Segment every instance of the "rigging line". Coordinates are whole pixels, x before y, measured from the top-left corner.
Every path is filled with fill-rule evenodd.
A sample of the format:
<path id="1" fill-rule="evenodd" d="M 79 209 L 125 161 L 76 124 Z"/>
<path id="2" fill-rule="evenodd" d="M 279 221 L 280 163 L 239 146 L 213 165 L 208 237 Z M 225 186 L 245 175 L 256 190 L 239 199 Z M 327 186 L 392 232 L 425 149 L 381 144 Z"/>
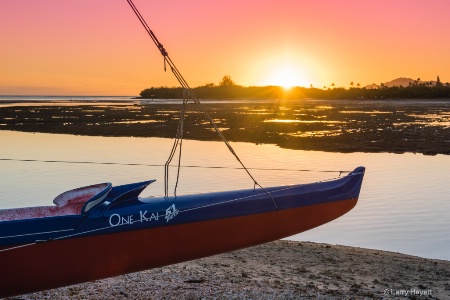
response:
<path id="1" fill-rule="evenodd" d="M 126 0 L 140 21 L 143 26 L 154 42 L 160 51 L 163 56 L 165 61 L 169 64 L 173 73 L 179 82 L 188 92 L 191 99 L 197 104 L 200 109 L 205 115 L 218 134 L 226 144 L 231 153 L 235 156 L 251 178 L 255 184 L 259 185 L 247 169 L 239 158 L 234 150 L 225 138 L 222 133 L 206 110 L 202 105 L 194 93 L 190 88 L 188 84 L 175 65 L 164 48 L 150 28 L 134 4 L 132 0 Z"/>
<path id="2" fill-rule="evenodd" d="M 102 162 L 86 161 L 70 161 L 48 160 L 20 159 L 1 158 L 0 157 L 0 161 L 6 161 L 29 162 L 57 163 L 78 164 L 87 164 L 108 165 L 131 166 L 159 167 L 166 166 L 159 164 L 153 164 L 131 163 Z M 352 171 L 344 170 L 325 170 L 303 169 L 297 169 L 275 168 L 246 168 L 250 170 L 273 171 L 282 171 L 305 172 L 309 172 L 332 173 L 349 173 Z M 185 165 L 181 168 L 194 168 L 217 169 L 227 169 L 242 170 L 245 168 L 239 167 L 215 166 L 187 165 Z"/>
<path id="3" fill-rule="evenodd" d="M 168 159 L 165 164 L 165 175 L 164 179 L 165 187 L 165 198 L 168 198 L 169 174 L 169 169 L 171 161 L 172 161 L 178 147 L 179 145 L 179 155 L 177 169 L 177 173 L 176 182 L 174 190 L 174 194 L 176 197 L 176 192 L 178 184 L 181 165 L 182 144 L 183 138 L 183 132 L 185 113 L 187 105 L 188 98 L 184 97 L 180 113 L 180 119 L 178 125 L 176 137 L 173 144 L 171 152 Z M 184 91 L 182 95 L 187 95 Z"/>
<path id="4" fill-rule="evenodd" d="M 23 159 L 1 158 L 0 157 L 0 161 L 32 162 L 55 163 L 80 164 L 108 165 L 131 166 L 159 167 L 166 166 L 159 164 L 153 164 L 131 163 L 102 162 L 86 161 L 74 161 L 52 160 L 45 160 Z M 250 170 L 273 171 L 282 171 L 305 172 L 333 173 L 349 173 L 352 171 L 342 170 L 324 170 L 302 169 L 296 169 L 274 168 L 246 168 Z M 213 166 L 189 165 L 185 165 L 181 168 L 194 168 L 217 169 L 226 169 L 243 170 L 242 167 Z"/>
<path id="5" fill-rule="evenodd" d="M 174 154 L 175 155 L 178 144 L 178 137 L 176 137 L 173 144 L 172 149 L 169 155 L 169 157 L 165 164 L 165 174 L 164 178 L 165 190 L 165 196 L 167 199 L 168 195 L 168 189 L 169 175 L 169 171 L 170 163 L 173 158 Z"/>
<path id="6" fill-rule="evenodd" d="M 169 54 L 167 52 L 152 31 L 148 25 L 145 20 L 137 9 L 133 2 L 131 0 L 127 0 L 128 3 L 131 7 L 143 26 L 146 30 L 152 39 L 155 44 L 158 48 L 163 56 L 165 57 Z"/>
<path id="7" fill-rule="evenodd" d="M 198 99 L 193 91 L 189 89 L 188 91 L 189 91 L 193 100 L 206 117 L 215 130 L 216 132 L 226 145 L 232 154 L 237 160 L 248 175 L 253 181 L 255 187 L 258 186 L 270 197 L 274 205 L 276 210 L 278 210 L 278 207 L 275 200 L 271 194 L 270 192 L 266 191 L 266 189 L 259 184 L 244 164 L 240 159 L 237 154 L 227 140 L 210 115 Z"/>
<path id="8" fill-rule="evenodd" d="M 177 168 L 177 172 L 176 181 L 174 189 L 174 195 L 176 198 L 176 193 L 178 185 L 180 173 L 181 165 L 182 146 L 183 138 L 184 126 L 184 122 L 187 104 L 189 99 L 186 92 L 185 94 L 184 96 L 182 110 L 181 115 L 180 130 L 181 137 L 180 140 L 180 145 L 178 163 Z"/>
<path id="9" fill-rule="evenodd" d="M 177 149 L 180 142 L 180 135 L 181 125 L 184 120 L 182 117 L 183 116 L 182 114 L 185 100 L 183 98 L 183 103 L 180 114 L 180 118 L 179 120 L 176 134 L 172 148 L 168 158 L 165 164 L 165 174 L 164 178 L 165 194 L 166 199 L 168 196 L 169 176 L 169 169 L 171 161 L 172 161 Z"/>
<path id="10" fill-rule="evenodd" d="M 160 51 L 164 58 L 164 61 L 168 63 L 171 68 L 172 72 L 184 89 L 185 88 L 188 92 L 190 97 L 197 105 L 202 113 L 204 114 L 219 136 L 225 143 L 229 150 L 235 157 L 242 166 L 254 183 L 256 185 L 263 189 L 263 188 L 255 179 L 245 166 L 218 127 L 207 111 L 198 99 L 193 91 L 192 91 L 187 82 L 176 67 L 166 51 L 163 46 L 156 37 L 132 1 L 133 0 L 127 0 L 127 1 L 154 42 Z M 276 207 L 275 200 L 274 202 Z"/>
<path id="11" fill-rule="evenodd" d="M 276 210 L 278 210 L 278 207 L 274 199 L 271 194 L 264 189 L 256 180 L 238 156 L 218 127 L 214 121 L 206 110 L 200 102 L 195 94 L 189 86 L 189 85 L 182 75 L 180 73 L 162 44 L 158 40 L 153 32 L 145 21 L 135 5 L 132 0 L 127 0 L 128 3 L 151 38 L 160 51 L 162 56 L 164 57 L 164 70 L 165 68 L 165 62 L 169 65 L 173 73 L 182 87 L 187 90 L 188 94 L 188 98 L 191 98 L 194 103 L 196 103 L 199 108 L 203 113 L 214 128 L 216 132 L 219 136 L 224 142 L 230 151 L 241 165 L 245 171 L 253 181 L 253 184 L 259 186 L 262 190 L 266 192 L 272 200 Z"/>

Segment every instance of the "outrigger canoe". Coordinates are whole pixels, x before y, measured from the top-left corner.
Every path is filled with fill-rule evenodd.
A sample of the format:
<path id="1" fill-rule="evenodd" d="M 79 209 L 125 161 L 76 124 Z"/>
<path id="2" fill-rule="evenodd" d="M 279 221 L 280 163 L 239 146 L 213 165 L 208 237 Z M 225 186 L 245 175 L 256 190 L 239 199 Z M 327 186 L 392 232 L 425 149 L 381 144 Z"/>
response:
<path id="1" fill-rule="evenodd" d="M 346 176 L 324 182 L 268 188 L 264 191 L 256 189 L 167 197 L 138 198 L 141 191 L 155 180 L 113 187 L 109 182 L 68 191 L 55 198 L 53 206 L 35 207 L 0 210 L 0 297 L 12 296 L 79 283 L 160 267 L 264 243 L 293 235 L 327 223 L 350 211 L 357 203 L 364 174 L 365 168 L 360 166 Z"/>

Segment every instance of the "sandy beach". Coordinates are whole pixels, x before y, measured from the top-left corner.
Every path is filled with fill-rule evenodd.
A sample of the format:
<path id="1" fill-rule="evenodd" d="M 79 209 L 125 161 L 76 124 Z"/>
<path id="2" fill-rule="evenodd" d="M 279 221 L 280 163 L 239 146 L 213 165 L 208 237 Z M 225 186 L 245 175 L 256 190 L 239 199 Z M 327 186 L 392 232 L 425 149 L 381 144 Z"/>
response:
<path id="1" fill-rule="evenodd" d="M 427 259 L 397 253 L 344 246 L 282 240 L 223 254 L 160 268 L 87 283 L 10 298 L 16 299 L 450 299 L 450 261 Z"/>

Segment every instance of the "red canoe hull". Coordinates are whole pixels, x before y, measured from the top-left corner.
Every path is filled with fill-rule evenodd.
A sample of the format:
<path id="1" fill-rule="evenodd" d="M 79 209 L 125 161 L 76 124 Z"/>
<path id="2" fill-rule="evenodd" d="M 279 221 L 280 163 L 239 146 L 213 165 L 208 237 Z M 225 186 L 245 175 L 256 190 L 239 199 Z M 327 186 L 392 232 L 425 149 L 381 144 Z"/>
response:
<path id="1" fill-rule="evenodd" d="M 353 208 L 357 202 L 355 198 L 351 199 L 264 213 L 163 227 L 72 239 L 45 242 L 19 248 L 14 251 L 3 252 L 1 269 L 8 271 L 1 276 L 0 295 L 4 297 L 28 293 L 78 283 L 90 281 L 177 263 L 239 249 L 287 237 L 324 224 L 341 216 Z"/>

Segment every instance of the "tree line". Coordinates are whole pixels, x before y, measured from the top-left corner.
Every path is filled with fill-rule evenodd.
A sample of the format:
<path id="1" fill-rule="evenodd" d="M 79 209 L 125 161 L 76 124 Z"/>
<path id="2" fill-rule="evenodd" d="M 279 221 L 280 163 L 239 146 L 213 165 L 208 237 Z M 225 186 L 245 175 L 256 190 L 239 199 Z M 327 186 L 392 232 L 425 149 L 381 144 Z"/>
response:
<path id="1" fill-rule="evenodd" d="M 218 85 L 210 83 L 194 88 L 193 89 L 198 98 L 203 99 L 305 99 L 309 98 L 316 99 L 410 99 L 427 99 L 446 98 L 450 99 L 450 83 L 442 84 L 439 79 L 435 83 L 427 82 L 421 82 L 417 80 L 405 87 L 401 86 L 386 86 L 382 84 L 376 88 L 368 88 L 359 86 L 355 87 L 351 84 L 350 88 L 336 87 L 333 83 L 330 87 L 321 89 L 313 87 L 293 87 L 288 89 L 278 86 L 244 86 L 238 85 L 232 80 L 230 76 L 224 76 Z M 151 87 L 140 92 L 141 98 L 150 99 L 182 99 L 184 90 L 180 87 Z"/>

